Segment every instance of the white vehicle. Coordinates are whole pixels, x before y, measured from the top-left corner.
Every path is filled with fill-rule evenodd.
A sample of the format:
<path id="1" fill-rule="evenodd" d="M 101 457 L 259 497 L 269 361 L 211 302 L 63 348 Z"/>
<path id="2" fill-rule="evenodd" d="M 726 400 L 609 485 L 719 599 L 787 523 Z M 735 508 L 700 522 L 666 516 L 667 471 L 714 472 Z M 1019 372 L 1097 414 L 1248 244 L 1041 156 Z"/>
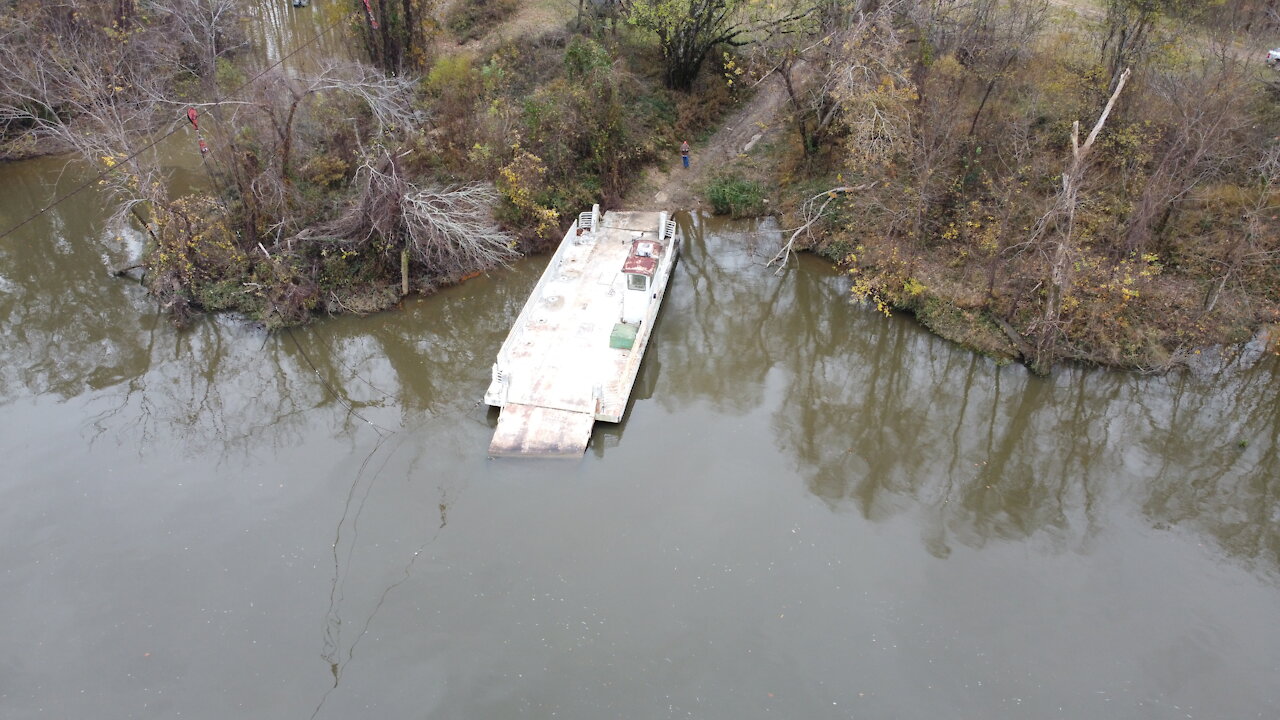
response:
<path id="1" fill-rule="evenodd" d="M 1266 62 L 1267 66 L 1274 68 L 1280 67 L 1280 47 L 1269 51 L 1267 55 Z"/>

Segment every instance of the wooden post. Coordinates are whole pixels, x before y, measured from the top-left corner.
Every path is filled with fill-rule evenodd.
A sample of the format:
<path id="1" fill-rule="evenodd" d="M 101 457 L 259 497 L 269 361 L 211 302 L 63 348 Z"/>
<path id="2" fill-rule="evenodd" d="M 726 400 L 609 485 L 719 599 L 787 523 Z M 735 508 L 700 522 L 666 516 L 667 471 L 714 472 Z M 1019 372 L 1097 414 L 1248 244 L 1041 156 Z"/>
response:
<path id="1" fill-rule="evenodd" d="M 402 297 L 406 296 L 409 292 L 409 251 L 407 247 L 402 250 L 401 257 Z"/>

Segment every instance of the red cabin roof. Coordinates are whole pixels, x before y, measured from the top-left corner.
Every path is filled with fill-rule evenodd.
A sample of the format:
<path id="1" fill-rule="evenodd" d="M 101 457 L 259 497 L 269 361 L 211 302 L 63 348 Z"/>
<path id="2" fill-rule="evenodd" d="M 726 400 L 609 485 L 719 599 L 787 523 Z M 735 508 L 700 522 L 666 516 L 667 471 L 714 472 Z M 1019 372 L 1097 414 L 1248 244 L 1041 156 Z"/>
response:
<path id="1" fill-rule="evenodd" d="M 664 249 L 663 245 L 655 240 L 641 238 L 634 241 L 622 269 L 623 274 L 639 274 L 652 278 L 655 273 L 658 263 Z"/>

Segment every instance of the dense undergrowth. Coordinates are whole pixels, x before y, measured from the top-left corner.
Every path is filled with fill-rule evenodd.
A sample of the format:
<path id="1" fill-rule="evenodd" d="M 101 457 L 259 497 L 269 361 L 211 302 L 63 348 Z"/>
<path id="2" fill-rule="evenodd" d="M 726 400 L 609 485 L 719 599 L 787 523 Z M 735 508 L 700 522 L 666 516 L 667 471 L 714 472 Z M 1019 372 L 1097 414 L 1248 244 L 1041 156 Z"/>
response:
<path id="1" fill-rule="evenodd" d="M 694 103 L 662 87 L 656 75 L 645 72 L 653 51 L 622 36 L 572 32 L 559 26 L 479 50 L 453 49 L 436 54 L 410 88 L 409 107 L 422 121 L 411 128 L 347 129 L 336 119 L 360 110 L 370 123 L 366 98 L 332 94 L 306 106 L 293 140 L 297 163 L 288 183 L 293 205 L 260 211 L 245 205 L 263 197 L 257 186 L 237 168 L 227 169 L 227 185 L 237 187 L 231 215 L 260 217 L 252 234 L 292 238 L 229 270 L 176 285 L 189 288 L 191 305 L 207 310 L 235 309 L 274 326 L 304 322 L 312 312 L 365 312 L 393 305 L 405 291 L 429 292 L 554 241 L 576 213 L 598 202 L 613 206 L 642 167 L 674 143 L 677 131 L 707 125 L 730 96 L 715 83 Z M 367 172 L 393 172 L 407 182 L 438 189 L 478 182 L 497 191 L 473 215 L 490 217 L 495 224 L 481 230 L 506 246 L 482 255 L 402 256 L 406 246 L 418 248 L 403 220 L 379 225 L 360 218 L 375 208 L 388 215 L 404 214 L 403 191 L 381 196 L 358 192 L 374 144 L 386 145 L 380 166 Z M 261 126 L 255 135 L 242 130 L 236 144 L 254 155 L 279 155 L 276 131 Z M 152 288 L 166 266 L 152 262 Z"/>
<path id="2" fill-rule="evenodd" d="M 1233 51 L 1212 19 L 1167 9 L 1148 28 L 1152 42 L 1118 58 L 1107 53 L 1107 32 L 1120 20 L 1049 14 L 1049 7 L 992 1 L 984 14 L 886 14 L 827 27 L 839 50 L 808 54 L 805 73 L 795 73 L 790 134 L 775 157 L 775 173 L 792 227 L 810 224 L 800 243 L 832 259 L 849 275 L 854 297 L 882 308 L 909 310 L 933 331 L 1000 358 L 1019 358 L 1041 371 L 1064 359 L 1158 371 L 1184 361 L 1207 345 L 1243 342 L 1280 317 L 1280 85 L 1256 57 Z M 1112 94 L 1117 98 L 1092 147 L 1085 145 Z M 857 187 L 827 203 L 825 189 Z M 1123 10 L 1137 4 L 1116 0 L 1103 5 Z M 1073 163 L 1072 133 L 1083 150 Z"/>
<path id="3" fill-rule="evenodd" d="M 164 68 L 160 58 L 132 59 L 125 41 L 170 33 L 173 13 L 119 12 L 119 2 L 85 2 L 85 12 L 72 16 L 50 7 L 26 10 L 3 40 L 12 44 L 19 31 L 53 37 L 89 37 L 100 58 L 115 58 L 132 73 L 121 81 L 92 75 L 75 81 L 121 83 L 110 95 L 79 106 L 56 98 L 34 105 L 4 96 L 11 117 L 5 139 L 12 145 L 40 136 L 66 138 L 87 158 L 111 171 L 106 181 L 121 205 L 118 220 L 139 225 L 151 240 L 144 262 L 146 284 L 180 325 L 203 311 L 238 311 L 273 328 L 305 322 L 317 312 L 368 312 L 388 307 L 408 292 L 429 292 L 539 248 L 559 235 L 576 213 L 596 203 L 614 205 L 643 166 L 678 144 L 677 135 L 705 129 L 731 100 L 730 90 L 709 77 L 695 94 L 677 93 L 662 87 L 660 55 L 651 41 L 625 26 L 606 32 L 593 21 L 539 28 L 504 41 L 500 32 L 484 42 L 461 44 L 509 16 L 517 4 L 501 0 L 455 7 L 440 23 L 437 4 L 416 0 L 374 4 L 372 15 L 334 7 L 327 18 L 370 58 L 368 63 L 324 62 L 306 75 L 259 67 L 251 47 L 229 41 L 238 22 L 221 18 L 228 40 L 206 48 L 209 62 Z M 159 169 L 129 154 L 187 103 L 200 109 L 211 192 L 173 197 Z M 235 0 L 167 0 L 167 7 L 197 21 L 201 10 Z M 130 108 L 131 121 L 114 124 L 113 106 Z M 178 55 L 201 51 L 178 47 Z"/>

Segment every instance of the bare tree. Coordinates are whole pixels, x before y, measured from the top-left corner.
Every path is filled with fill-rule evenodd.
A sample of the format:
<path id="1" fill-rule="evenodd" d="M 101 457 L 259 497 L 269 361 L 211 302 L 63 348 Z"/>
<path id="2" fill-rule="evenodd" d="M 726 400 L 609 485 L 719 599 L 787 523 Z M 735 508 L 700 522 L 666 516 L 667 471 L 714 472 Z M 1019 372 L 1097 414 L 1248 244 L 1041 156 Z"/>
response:
<path id="1" fill-rule="evenodd" d="M 820 92 L 833 98 L 840 107 L 838 111 L 847 134 L 850 154 L 861 164 L 874 166 L 888 162 L 892 156 L 910 142 L 913 130 L 913 105 L 917 97 L 915 84 L 902 51 L 907 39 L 895 18 L 896 8 L 886 3 L 833 38 L 829 43 L 834 47 L 823 72 L 825 80 Z"/>
<path id="2" fill-rule="evenodd" d="M 1127 68 L 1119 77 L 1116 86 L 1099 118 L 1083 143 L 1079 142 L 1079 120 L 1073 123 L 1071 138 L 1071 153 L 1061 179 L 1061 188 L 1052 201 L 1049 210 L 1041 217 L 1032 231 L 1031 242 L 1048 237 L 1052 239 L 1049 245 L 1049 276 L 1045 304 L 1041 317 L 1034 327 L 1038 336 L 1036 365 L 1044 369 L 1052 362 L 1053 350 L 1058 333 L 1064 298 L 1069 288 L 1071 263 L 1073 258 L 1076 214 L 1080 203 L 1080 194 L 1089 165 L 1089 155 L 1130 75 Z"/>
<path id="3" fill-rule="evenodd" d="M 1152 70 L 1149 86 L 1158 105 L 1155 115 L 1164 125 L 1163 137 L 1157 144 L 1153 163 L 1145 173 L 1145 182 L 1127 222 L 1123 247 L 1126 252 L 1143 252 L 1162 235 L 1181 203 L 1198 187 L 1222 174 L 1244 155 L 1253 151 L 1250 145 L 1255 139 L 1243 134 L 1255 121 L 1247 109 L 1252 100 L 1246 86 L 1252 81 L 1243 61 L 1229 53 L 1222 53 L 1185 72 Z"/>
<path id="4" fill-rule="evenodd" d="M 778 3 L 758 4 L 743 0 L 626 0 L 622 3 L 629 23 L 656 33 L 664 58 L 664 80 L 668 87 L 680 90 L 690 90 L 704 61 L 720 46 L 740 47 L 747 44 L 753 36 L 770 28 L 785 28 L 813 13 L 816 6 L 805 0 L 793 0 Z"/>
<path id="5" fill-rule="evenodd" d="M 350 136 L 398 137 L 417 128 L 425 118 L 413 104 L 416 80 L 412 75 L 387 76 L 361 63 L 332 62 L 312 76 L 295 77 L 281 70 L 269 72 L 247 89 L 243 99 L 217 103 L 232 109 L 228 124 L 238 130 L 220 137 L 225 147 L 217 147 L 211 155 L 227 175 L 241 209 L 242 232 L 250 244 L 256 243 L 263 232 L 279 237 L 293 234 L 314 216 L 314 209 L 300 207 L 295 181 L 294 158 L 338 137 L 341 129 L 328 126 L 311 112 L 309 100 L 324 96 L 331 112 L 350 113 Z M 356 126 L 372 124 L 363 131 Z"/>
<path id="6" fill-rule="evenodd" d="M 981 116 L 998 84 L 1006 81 L 1029 56 L 1033 45 L 1029 40 L 1040 33 L 1048 14 L 1049 0 L 976 0 L 971 17 L 972 21 L 966 27 L 957 50 L 957 58 L 964 67 L 975 75 L 983 86 L 982 96 L 971 120 L 968 132 L 973 137 Z"/>
<path id="7" fill-rule="evenodd" d="M 812 228 L 827 215 L 827 210 L 832 201 L 844 195 L 869 189 L 875 184 L 864 184 L 856 186 L 842 186 L 834 187 L 808 198 L 801 206 L 802 224 L 793 230 L 787 241 L 766 265 L 780 264 L 777 273 L 781 273 L 794 249 L 797 240 L 802 236 L 812 238 Z"/>
<path id="8" fill-rule="evenodd" d="M 72 150 L 94 166 L 112 170 L 102 180 L 119 202 L 115 215 L 136 214 L 137 204 L 160 197 L 163 184 L 158 163 L 153 158 L 136 153 L 165 121 L 176 122 L 154 98 L 162 94 L 169 78 L 153 70 L 168 58 L 160 51 L 137 47 L 143 43 L 127 42 L 78 15 L 66 16 L 50 10 L 7 18 L 7 32 L 0 39 L 0 124 L 11 139 L 25 135 L 29 147 L 39 152 Z M 112 15 L 121 8 L 111 6 Z"/>
<path id="9" fill-rule="evenodd" d="M 1191 5 L 1190 0 L 1106 0 L 1105 8 L 1106 14 L 1101 28 L 1103 35 L 1100 43 L 1102 58 L 1110 73 L 1109 91 L 1116 87 L 1121 72 L 1133 67 L 1144 67 L 1155 45 L 1161 19 L 1170 14 L 1185 9 Z"/>
<path id="10" fill-rule="evenodd" d="M 429 39 L 436 29 L 433 15 L 438 4 L 436 0 L 348 0 L 358 11 L 363 19 L 360 25 L 360 36 L 369 60 L 383 71 L 394 75 L 428 66 Z"/>
<path id="11" fill-rule="evenodd" d="M 216 93 L 216 73 L 218 60 L 246 47 L 249 41 L 239 26 L 242 10 L 240 0 L 164 0 L 155 4 L 154 12 L 169 22 L 171 42 L 175 40 L 183 47 L 178 59 L 190 73 L 205 80 L 205 90 L 210 96 Z"/>
<path id="12" fill-rule="evenodd" d="M 374 135 L 380 135 L 391 129 L 407 129 L 417 126 L 423 115 L 411 106 L 416 79 L 409 76 L 384 76 L 368 66 L 356 63 L 329 63 L 314 77 L 294 78 L 283 72 L 274 73 L 261 82 L 257 107 L 268 119 L 279 140 L 279 166 L 282 182 L 289 183 L 291 153 L 294 140 L 294 124 L 300 107 L 309 97 L 329 93 L 339 93 L 355 99 L 365 106 L 376 125 Z"/>
<path id="13" fill-rule="evenodd" d="M 129 106 L 128 111 L 156 108 L 155 101 L 168 93 L 183 70 L 196 75 L 212 75 L 217 59 L 241 46 L 237 39 L 239 18 L 236 0 L 165 0 L 154 5 L 155 15 L 136 16 L 132 2 L 88 0 L 75 4 L 23 4 L 0 18 L 0 116 L 5 138 L 27 131 L 46 134 L 54 123 L 71 124 L 86 111 L 107 106 Z M 137 128 L 144 131 L 154 128 L 150 121 Z"/>
<path id="14" fill-rule="evenodd" d="M 491 186 L 477 183 L 448 186 L 422 185 L 407 179 L 399 163 L 399 155 L 385 148 L 376 148 L 361 164 L 355 177 L 356 197 L 347 210 L 334 220 L 305 234 L 331 237 L 347 247 L 401 252 L 402 291 L 408 293 L 408 271 L 410 259 L 436 275 L 459 274 L 503 264 L 515 257 L 514 238 L 496 225 L 490 212 L 500 197 Z"/>
<path id="15" fill-rule="evenodd" d="M 170 97 L 176 68 L 180 68 L 185 40 L 177 43 L 162 41 L 162 37 L 178 36 L 195 42 L 194 29 L 201 26 L 212 41 L 207 62 L 191 67 L 190 72 L 212 71 L 215 58 L 231 49 L 224 41 L 231 34 L 239 17 L 232 0 L 169 0 L 156 4 L 157 17 L 138 16 L 132 2 L 88 2 L 74 6 L 62 4 L 25 6 L 0 21 L 0 136 L 12 142 L 24 136 L 30 149 L 57 152 L 70 149 L 93 165 L 111 170 L 102 180 L 118 202 L 114 215 L 119 218 L 129 214 L 146 224 L 140 205 L 167 203 L 166 183 L 155 156 L 139 152 L 149 145 L 155 133 L 177 122 L 179 116 L 163 98 Z"/>

